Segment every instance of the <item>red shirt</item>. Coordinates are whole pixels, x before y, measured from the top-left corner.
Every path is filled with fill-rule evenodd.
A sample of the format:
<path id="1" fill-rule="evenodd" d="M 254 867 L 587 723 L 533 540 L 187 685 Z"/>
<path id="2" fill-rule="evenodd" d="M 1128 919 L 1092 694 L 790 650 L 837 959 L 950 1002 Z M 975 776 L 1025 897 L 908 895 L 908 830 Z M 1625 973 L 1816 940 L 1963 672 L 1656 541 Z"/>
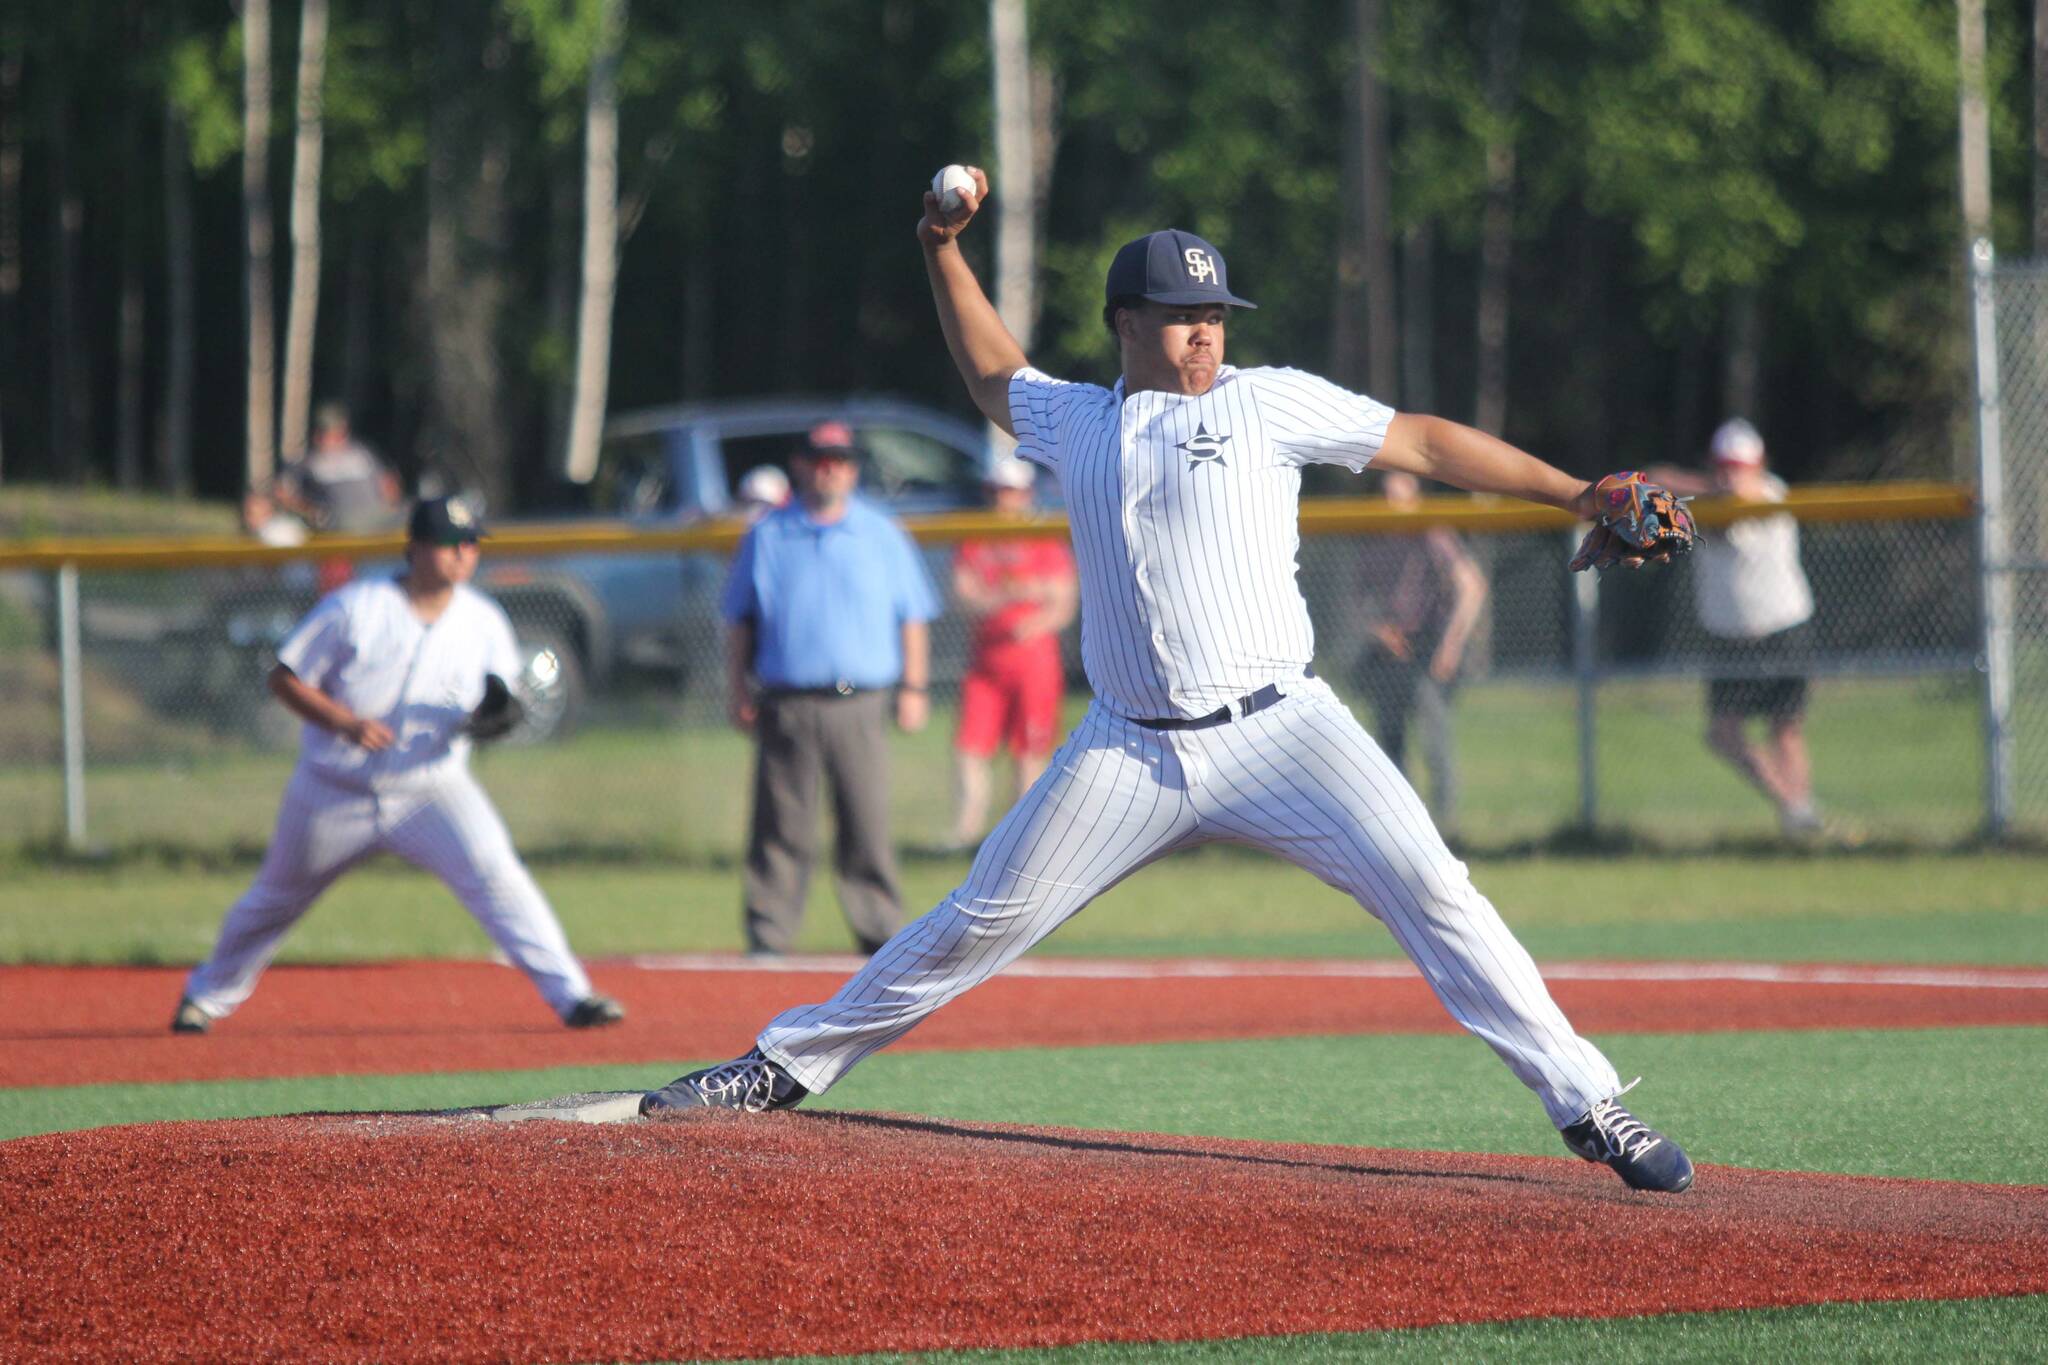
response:
<path id="1" fill-rule="evenodd" d="M 1077 570 L 1068 543 L 1056 538 L 1006 538 L 963 542 L 956 553 L 956 568 L 969 574 L 986 585 L 997 588 L 1071 581 Z M 1043 602 L 1013 601 L 979 618 L 974 626 L 973 649 L 977 657 L 994 648 L 1015 643 L 1015 633 L 1020 623 L 1043 610 Z M 1041 638 L 1050 646 L 1057 637 L 1049 632 Z"/>

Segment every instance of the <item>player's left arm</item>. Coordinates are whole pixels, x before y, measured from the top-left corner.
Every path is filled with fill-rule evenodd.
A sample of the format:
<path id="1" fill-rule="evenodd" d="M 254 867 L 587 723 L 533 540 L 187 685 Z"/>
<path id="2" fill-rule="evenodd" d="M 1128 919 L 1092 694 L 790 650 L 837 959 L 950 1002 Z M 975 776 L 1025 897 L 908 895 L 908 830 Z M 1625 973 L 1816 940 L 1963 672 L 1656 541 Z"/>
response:
<path id="1" fill-rule="evenodd" d="M 1370 468 L 1400 470 L 1472 492 L 1505 495 L 1565 510 L 1591 521 L 1597 514 L 1593 483 L 1568 474 L 1509 443 L 1471 427 L 1446 419 L 1425 414 L 1397 413 L 1389 424 L 1380 449 L 1369 463 Z"/>

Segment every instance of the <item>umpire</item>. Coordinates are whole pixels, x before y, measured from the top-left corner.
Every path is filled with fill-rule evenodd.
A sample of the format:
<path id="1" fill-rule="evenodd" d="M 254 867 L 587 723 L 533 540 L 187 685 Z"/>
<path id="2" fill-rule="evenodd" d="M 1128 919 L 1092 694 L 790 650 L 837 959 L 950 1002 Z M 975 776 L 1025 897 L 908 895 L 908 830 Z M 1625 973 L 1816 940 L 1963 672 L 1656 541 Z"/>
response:
<path id="1" fill-rule="evenodd" d="M 789 950 L 800 926 L 813 862 L 821 780 L 830 790 L 836 826 L 835 867 L 839 903 L 862 953 L 871 954 L 893 935 L 903 919 L 896 864 L 890 837 L 888 715 L 905 731 L 919 731 L 928 720 L 929 620 L 937 613 L 937 592 L 910 537 L 896 523 L 857 494 L 860 454 L 846 425 L 830 421 L 816 426 L 790 462 L 795 499 L 758 522 L 739 543 L 720 605 L 727 626 L 727 692 L 732 722 L 757 740 L 752 815 L 743 881 L 745 935 L 750 953 L 773 956 Z"/>

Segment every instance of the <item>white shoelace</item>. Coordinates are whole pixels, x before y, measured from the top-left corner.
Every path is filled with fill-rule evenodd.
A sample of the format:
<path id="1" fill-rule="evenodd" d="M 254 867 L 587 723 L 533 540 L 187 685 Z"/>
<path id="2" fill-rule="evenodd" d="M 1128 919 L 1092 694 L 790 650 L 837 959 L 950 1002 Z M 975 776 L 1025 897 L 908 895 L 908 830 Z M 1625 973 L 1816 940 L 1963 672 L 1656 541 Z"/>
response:
<path id="1" fill-rule="evenodd" d="M 1618 1103 L 1619 1098 L 1641 1082 L 1639 1076 L 1611 1097 L 1593 1104 L 1587 1118 L 1613 1154 L 1632 1160 L 1653 1149 L 1663 1140 Z"/>
<path id="2" fill-rule="evenodd" d="M 767 1111 L 771 1107 L 774 1097 L 774 1076 L 765 1059 L 757 1053 L 752 1053 L 714 1069 L 696 1083 L 698 1091 L 707 1098 L 716 1097 L 722 1101 L 737 1095 L 739 1108 L 744 1112 L 759 1113 Z"/>

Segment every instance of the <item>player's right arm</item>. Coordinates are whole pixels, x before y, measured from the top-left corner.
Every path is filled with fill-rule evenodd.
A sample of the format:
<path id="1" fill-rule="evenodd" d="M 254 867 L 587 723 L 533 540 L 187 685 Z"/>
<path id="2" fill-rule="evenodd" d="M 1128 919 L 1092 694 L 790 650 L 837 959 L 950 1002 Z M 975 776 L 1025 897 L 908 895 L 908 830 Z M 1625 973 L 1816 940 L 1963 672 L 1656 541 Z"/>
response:
<path id="1" fill-rule="evenodd" d="M 1014 438 L 1015 432 L 1010 406 L 1010 379 L 1029 362 L 1001 319 L 962 254 L 957 240 L 988 195 L 987 176 L 978 168 L 969 168 L 975 182 L 975 192 L 963 196 L 963 207 L 948 218 L 930 189 L 924 194 L 924 216 L 917 229 L 941 327 L 953 359 L 976 406 L 989 421 Z"/>
<path id="2" fill-rule="evenodd" d="M 760 607 L 754 580 L 754 564 L 761 527 L 757 524 L 743 535 L 728 570 L 719 608 L 726 624 L 724 656 L 728 720 L 742 733 L 752 733 L 758 718 L 755 669 L 759 641 L 757 624 Z"/>
<path id="3" fill-rule="evenodd" d="M 395 740 L 392 731 L 378 720 L 358 716 L 342 703 L 303 680 L 289 666 L 279 663 L 268 676 L 268 689 L 290 710 L 302 719 L 345 738 L 372 752 L 387 748 Z"/>
<path id="4" fill-rule="evenodd" d="M 278 647 L 278 662 L 267 678 L 268 689 L 292 712 L 309 723 L 342 736 L 371 752 L 387 748 L 395 741 L 394 733 L 380 721 L 359 716 L 346 704 L 324 691 L 319 684 L 353 651 L 350 609 L 363 590 L 358 584 L 343 588 L 323 599 Z"/>

